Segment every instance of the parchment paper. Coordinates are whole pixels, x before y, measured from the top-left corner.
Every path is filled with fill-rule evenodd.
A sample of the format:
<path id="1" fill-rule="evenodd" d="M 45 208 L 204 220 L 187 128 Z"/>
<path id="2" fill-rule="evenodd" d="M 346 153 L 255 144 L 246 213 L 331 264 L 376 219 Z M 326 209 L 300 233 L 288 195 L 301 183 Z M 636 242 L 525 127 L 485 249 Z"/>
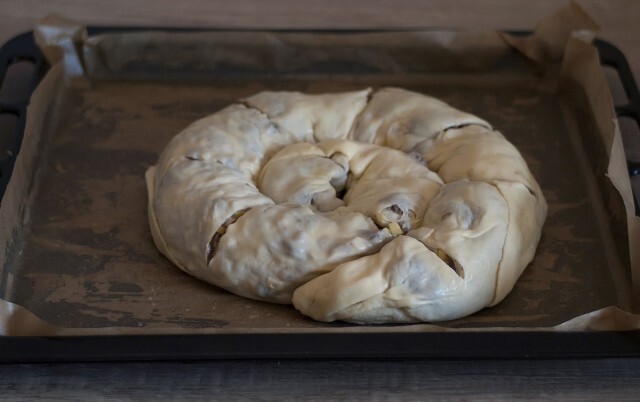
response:
<path id="1" fill-rule="evenodd" d="M 53 66 L 31 99 L 24 144 L 0 210 L 0 279 L 0 335 L 61 335 L 289 332 L 615 330 L 640 328 L 638 306 L 640 257 L 636 248 L 640 234 L 610 94 L 594 47 L 588 44 L 596 25 L 572 4 L 542 22 L 532 37 L 513 37 L 495 32 L 481 33 L 436 31 L 338 34 L 311 32 L 148 32 L 112 33 L 89 37 L 83 27 L 58 17 L 45 19 L 36 31 L 39 43 Z M 154 249 L 147 223 L 144 173 L 170 138 L 195 119 L 217 111 L 234 100 L 268 88 L 322 92 L 388 85 L 400 86 L 431 94 L 487 119 L 520 149 L 546 194 L 550 209 L 536 257 L 510 295 L 500 305 L 463 319 L 434 325 L 368 326 L 317 323 L 300 315 L 292 307 L 245 300 L 182 274 Z"/>

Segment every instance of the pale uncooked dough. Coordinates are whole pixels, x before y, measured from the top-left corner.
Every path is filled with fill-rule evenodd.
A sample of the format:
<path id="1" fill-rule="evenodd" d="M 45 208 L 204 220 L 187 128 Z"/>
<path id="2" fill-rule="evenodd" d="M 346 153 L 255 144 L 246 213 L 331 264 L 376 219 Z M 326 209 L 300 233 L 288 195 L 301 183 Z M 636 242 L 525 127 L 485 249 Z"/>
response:
<path id="1" fill-rule="evenodd" d="M 542 192 L 518 150 L 484 120 L 458 110 L 434 98 L 397 88 L 314 95 L 291 92 L 262 92 L 196 122 L 172 139 L 160 156 L 158 164 L 146 172 L 152 236 L 159 250 L 181 269 L 194 276 L 244 297 L 278 303 L 291 303 L 302 313 L 320 321 L 340 320 L 357 323 L 401 323 L 457 319 L 502 301 L 535 254 L 547 208 Z"/>

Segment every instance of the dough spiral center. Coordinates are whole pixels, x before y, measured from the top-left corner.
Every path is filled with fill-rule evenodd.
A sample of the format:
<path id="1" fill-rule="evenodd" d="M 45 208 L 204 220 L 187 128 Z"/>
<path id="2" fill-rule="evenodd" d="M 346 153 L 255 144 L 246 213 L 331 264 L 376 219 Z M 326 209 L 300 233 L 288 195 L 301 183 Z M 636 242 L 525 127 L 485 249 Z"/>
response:
<path id="1" fill-rule="evenodd" d="M 419 226 L 430 201 L 440 190 L 443 184 L 442 180 L 420 161 L 402 152 L 384 147 L 345 140 L 330 140 L 315 144 L 299 143 L 286 147 L 269 160 L 261 172 L 258 186 L 261 192 L 272 199 L 277 204 L 294 204 L 303 205 L 323 213 L 336 210 L 360 213 L 373 220 L 379 228 L 389 228 L 393 234 L 405 233 Z"/>

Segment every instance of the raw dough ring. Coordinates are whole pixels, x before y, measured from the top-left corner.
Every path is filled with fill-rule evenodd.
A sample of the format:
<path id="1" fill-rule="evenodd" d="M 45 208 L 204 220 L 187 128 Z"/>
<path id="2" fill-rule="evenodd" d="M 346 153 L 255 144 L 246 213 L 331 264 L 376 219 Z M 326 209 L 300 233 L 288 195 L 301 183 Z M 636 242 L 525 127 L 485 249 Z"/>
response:
<path id="1" fill-rule="evenodd" d="M 312 95 L 290 92 L 262 92 L 198 121 L 173 138 L 146 175 L 149 198 L 149 220 L 154 241 L 161 252 L 183 271 L 241 296 L 278 303 L 292 303 L 302 313 L 320 321 L 340 320 L 358 323 L 399 323 L 456 319 L 502 301 L 533 257 L 548 208 L 542 193 L 519 152 L 484 120 L 457 110 L 436 99 L 397 88 L 331 94 Z"/>

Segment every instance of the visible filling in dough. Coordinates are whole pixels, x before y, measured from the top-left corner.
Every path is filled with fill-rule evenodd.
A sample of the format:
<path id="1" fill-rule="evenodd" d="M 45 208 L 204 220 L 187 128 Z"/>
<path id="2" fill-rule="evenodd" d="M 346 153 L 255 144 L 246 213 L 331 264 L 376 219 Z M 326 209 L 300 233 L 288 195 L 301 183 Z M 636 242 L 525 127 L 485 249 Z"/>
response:
<path id="1" fill-rule="evenodd" d="M 209 263 L 215 254 L 216 250 L 221 238 L 226 232 L 228 227 L 237 221 L 237 219 L 246 213 L 249 209 L 245 209 L 236 212 L 233 214 L 226 220 L 223 223 L 216 231 L 211 240 L 207 245 L 207 262 Z"/>

